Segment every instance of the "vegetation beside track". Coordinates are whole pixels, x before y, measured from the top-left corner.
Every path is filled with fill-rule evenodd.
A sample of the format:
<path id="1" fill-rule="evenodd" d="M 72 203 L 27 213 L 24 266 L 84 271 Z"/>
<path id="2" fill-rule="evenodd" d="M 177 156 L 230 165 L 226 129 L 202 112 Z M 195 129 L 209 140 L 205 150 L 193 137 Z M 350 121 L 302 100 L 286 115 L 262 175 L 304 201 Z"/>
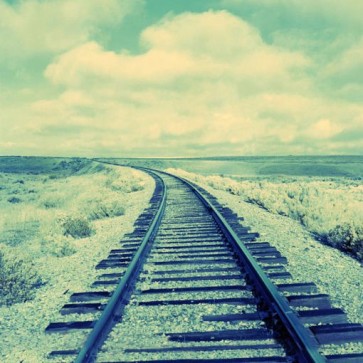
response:
<path id="1" fill-rule="evenodd" d="M 240 180 L 219 176 L 205 176 L 176 169 L 167 169 L 171 172 L 196 182 L 208 185 L 217 190 L 223 190 L 240 197 L 244 201 L 255 204 L 272 213 L 286 216 L 298 221 L 319 239 L 323 242 L 350 254 L 359 260 L 363 262 L 363 186 L 360 179 L 342 178 L 298 178 L 278 177 L 255 180 Z"/>
<path id="2" fill-rule="evenodd" d="M 96 233 L 95 223 L 100 220 L 122 216 L 126 212 L 129 194 L 144 189 L 143 179 L 136 174 L 130 176 L 122 173 L 119 168 L 99 164 L 86 159 L 38 158 L 9 157 L 0 159 L 0 207 L 2 212 L 0 218 L 0 305 L 9 305 L 30 300 L 34 297 L 35 291 L 46 280 L 37 273 L 37 260 L 47 256 L 62 258 L 76 254 L 80 243 L 90 243 L 87 239 Z"/>

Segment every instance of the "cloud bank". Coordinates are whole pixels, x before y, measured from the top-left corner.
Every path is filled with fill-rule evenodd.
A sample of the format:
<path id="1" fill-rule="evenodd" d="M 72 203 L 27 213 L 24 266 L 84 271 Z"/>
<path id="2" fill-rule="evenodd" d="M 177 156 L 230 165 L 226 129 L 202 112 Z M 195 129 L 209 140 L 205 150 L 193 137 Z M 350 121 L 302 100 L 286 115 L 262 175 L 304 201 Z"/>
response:
<path id="1" fill-rule="evenodd" d="M 47 52 L 52 55 L 42 71 L 43 87 L 35 95 L 23 88 L 23 103 L 15 109 L 11 103 L 7 102 L 4 126 L 5 136 L 0 144 L 2 151 L 16 150 L 20 146 L 29 153 L 128 156 L 183 156 L 217 155 L 355 153 L 362 150 L 361 140 L 353 137 L 347 144 L 347 135 L 360 132 L 363 119 L 363 107 L 351 93 L 362 91 L 362 64 L 361 43 L 351 45 L 323 67 L 307 52 L 300 48 L 283 47 L 280 42 L 272 43 L 265 40 L 258 28 L 232 12 L 224 10 L 211 10 L 199 13 L 183 12 L 179 14 L 168 14 L 158 21 L 148 25 L 139 34 L 139 52 L 131 52 L 122 48 L 108 49 L 94 35 L 98 26 L 114 26 L 116 30 L 133 7 L 126 2 L 110 1 L 108 8 L 100 8 L 100 1 L 93 0 L 86 3 L 69 1 L 44 3 L 32 1 L 15 9 L 3 4 L 13 18 L 13 27 L 7 27 L 12 36 L 33 39 L 28 44 L 27 52 Z M 47 14 L 60 13 L 59 23 L 48 34 L 55 42 L 39 41 L 48 25 L 42 23 L 33 35 L 27 32 L 41 11 Z M 6 102 L 10 96 L 0 96 L 0 101 Z M 82 13 L 81 20 L 77 22 L 77 13 Z M 14 21 L 22 14 L 21 21 Z"/>

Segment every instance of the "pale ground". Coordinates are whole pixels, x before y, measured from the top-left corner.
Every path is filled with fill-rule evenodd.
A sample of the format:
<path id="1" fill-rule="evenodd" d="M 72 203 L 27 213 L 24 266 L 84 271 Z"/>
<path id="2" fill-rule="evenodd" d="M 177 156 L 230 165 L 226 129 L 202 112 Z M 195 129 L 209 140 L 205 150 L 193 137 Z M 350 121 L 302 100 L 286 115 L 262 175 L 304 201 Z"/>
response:
<path id="1" fill-rule="evenodd" d="M 95 275 L 94 265 L 106 256 L 109 250 L 117 245 L 123 234 L 131 232 L 133 222 L 146 206 L 152 192 L 153 184 L 150 178 L 145 176 L 148 181 L 144 190 L 129 194 L 129 205 L 124 216 L 94 222 L 98 232 L 92 237 L 78 241 L 78 251 L 75 255 L 59 258 L 48 256 L 38 261 L 38 269 L 49 282 L 38 290 L 35 300 L 22 304 L 0 308 L 0 361 L 6 363 L 35 363 L 44 362 L 53 340 L 63 338 L 57 334 L 57 338 L 44 334 L 44 330 L 49 323 L 60 320 L 59 309 L 68 301 L 71 293 L 84 290 L 93 282 Z M 296 281 L 315 282 L 322 293 L 327 293 L 331 296 L 334 306 L 343 308 L 352 322 L 362 322 L 363 314 L 363 270 L 358 262 L 335 249 L 320 244 L 297 222 L 285 217 L 269 213 L 254 205 L 241 201 L 240 197 L 202 185 L 206 189 L 219 198 L 220 203 L 227 205 L 245 219 L 244 225 L 250 226 L 261 235 L 260 241 L 265 240 L 276 246 L 289 261 L 288 269 Z"/>
<path id="2" fill-rule="evenodd" d="M 77 251 L 74 255 L 65 257 L 45 256 L 36 260 L 38 272 L 47 283 L 37 291 L 35 299 L 29 302 L 16 304 L 10 307 L 4 306 L 0 308 L 0 363 L 38 363 L 47 361 L 46 356 L 51 350 L 60 346 L 62 339 L 66 339 L 66 335 L 58 334 L 45 334 L 44 330 L 50 322 L 66 320 L 59 313 L 60 308 L 69 301 L 69 296 L 73 293 L 87 290 L 97 274 L 94 268 L 99 261 L 107 256 L 110 249 L 118 247 L 120 241 L 125 233 L 132 232 L 134 222 L 142 211 L 147 207 L 154 188 L 154 183 L 151 177 L 143 173 L 138 173 L 145 182 L 143 190 L 127 194 L 127 208 L 123 216 L 99 220 L 92 222 L 97 231 L 92 237 L 76 240 Z M 133 178 L 128 167 L 125 171 Z"/>

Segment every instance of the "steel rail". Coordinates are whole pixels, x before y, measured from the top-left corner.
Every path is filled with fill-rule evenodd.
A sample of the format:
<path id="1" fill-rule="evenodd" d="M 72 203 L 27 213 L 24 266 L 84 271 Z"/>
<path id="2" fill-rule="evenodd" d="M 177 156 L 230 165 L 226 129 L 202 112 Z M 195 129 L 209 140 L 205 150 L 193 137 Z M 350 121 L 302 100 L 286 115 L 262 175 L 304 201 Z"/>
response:
<path id="1" fill-rule="evenodd" d="M 172 174 L 163 172 L 168 175 L 173 176 L 180 180 L 191 188 L 196 195 L 211 213 L 230 243 L 235 247 L 236 251 L 241 259 L 248 275 L 251 277 L 256 285 L 257 290 L 262 296 L 264 301 L 268 303 L 274 313 L 279 317 L 292 341 L 297 349 L 296 355 L 298 362 L 315 363 L 323 363 L 327 362 L 326 358 L 319 353 L 318 349 L 319 345 L 314 336 L 301 322 L 289 305 L 287 299 L 280 293 L 275 285 L 271 281 L 246 247 L 221 214 L 212 204 L 206 196 L 202 195 L 199 191 L 192 183 L 185 179 Z"/>
<path id="2" fill-rule="evenodd" d="M 190 188 L 210 212 L 221 229 L 229 242 L 235 247 L 235 251 L 239 256 L 248 275 L 253 281 L 258 292 L 262 296 L 262 300 L 267 303 L 273 315 L 278 317 L 285 328 L 291 342 L 297 350 L 295 356 L 299 363 L 323 363 L 327 362 L 326 358 L 318 352 L 319 345 L 311 331 L 304 326 L 289 305 L 287 299 L 280 293 L 276 287 L 267 276 L 263 270 L 220 212 L 216 209 L 206 196 L 205 196 L 189 181 L 181 177 L 162 171 L 143 167 L 129 166 L 147 172 L 164 174 L 175 178 L 181 181 Z M 76 363 L 82 363 L 90 361 L 84 358 L 81 360 L 77 358 Z M 135 256 L 132 262 L 136 263 L 139 257 Z M 118 294 L 118 298 L 122 297 L 122 292 Z M 81 353 L 84 349 L 79 353 L 80 358 Z M 108 162 L 104 163 L 113 164 Z M 92 351 L 96 350 L 95 347 Z"/>
<path id="3" fill-rule="evenodd" d="M 133 283 L 139 272 L 143 261 L 150 248 L 151 243 L 159 227 L 165 208 L 167 191 L 166 186 L 162 178 L 161 178 L 153 172 L 149 170 L 148 173 L 151 174 L 160 179 L 163 187 L 163 196 L 158 210 L 138 250 L 134 256 L 128 267 L 107 304 L 105 309 L 89 335 L 86 341 L 76 357 L 75 363 L 87 363 L 92 361 L 109 328 L 112 326 L 113 320 L 120 317 L 120 309 L 127 304 L 127 296 L 129 293 Z"/>

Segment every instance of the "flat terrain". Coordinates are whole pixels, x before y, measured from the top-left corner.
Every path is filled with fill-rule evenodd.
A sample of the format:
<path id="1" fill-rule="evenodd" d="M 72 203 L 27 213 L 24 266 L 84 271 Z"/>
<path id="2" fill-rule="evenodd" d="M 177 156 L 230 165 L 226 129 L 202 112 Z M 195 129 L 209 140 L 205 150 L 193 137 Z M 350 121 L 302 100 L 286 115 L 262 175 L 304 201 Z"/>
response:
<path id="1" fill-rule="evenodd" d="M 154 188 L 153 179 L 143 173 L 127 168 L 104 166 L 90 161 L 77 159 L 31 158 L 0 158 L 0 246 L 0 361 L 6 363 L 22 362 L 37 363 L 46 361 L 46 355 L 55 347 L 60 345 L 63 337 L 46 335 L 44 331 L 49 323 L 60 319 L 59 309 L 69 301 L 70 294 L 87 289 L 97 273 L 94 267 L 101 259 L 106 257 L 110 249 L 117 248 L 124 234 L 132 231 L 133 223 L 148 203 Z"/>
<path id="2" fill-rule="evenodd" d="M 47 353 L 60 345 L 59 337 L 49 337 L 43 333 L 49 322 L 58 320 L 60 307 L 69 300 L 69 294 L 85 289 L 95 277 L 94 267 L 125 234 L 131 231 L 133 222 L 147 205 L 154 187 L 154 181 L 144 173 L 128 168 L 102 165 L 87 159 L 69 158 L 2 157 L 0 161 L 0 326 L 0 361 L 7 363 L 19 362 L 43 362 Z M 363 320 L 362 272 L 361 268 L 363 227 L 363 168 L 362 157 L 348 157 L 222 158 L 198 159 L 112 159 L 107 161 L 165 169 L 190 179 L 202 185 L 245 219 L 261 236 L 279 249 L 289 260 L 289 269 L 297 281 L 314 281 L 325 292 L 331 295 L 336 306 L 345 308 L 352 323 Z"/>

